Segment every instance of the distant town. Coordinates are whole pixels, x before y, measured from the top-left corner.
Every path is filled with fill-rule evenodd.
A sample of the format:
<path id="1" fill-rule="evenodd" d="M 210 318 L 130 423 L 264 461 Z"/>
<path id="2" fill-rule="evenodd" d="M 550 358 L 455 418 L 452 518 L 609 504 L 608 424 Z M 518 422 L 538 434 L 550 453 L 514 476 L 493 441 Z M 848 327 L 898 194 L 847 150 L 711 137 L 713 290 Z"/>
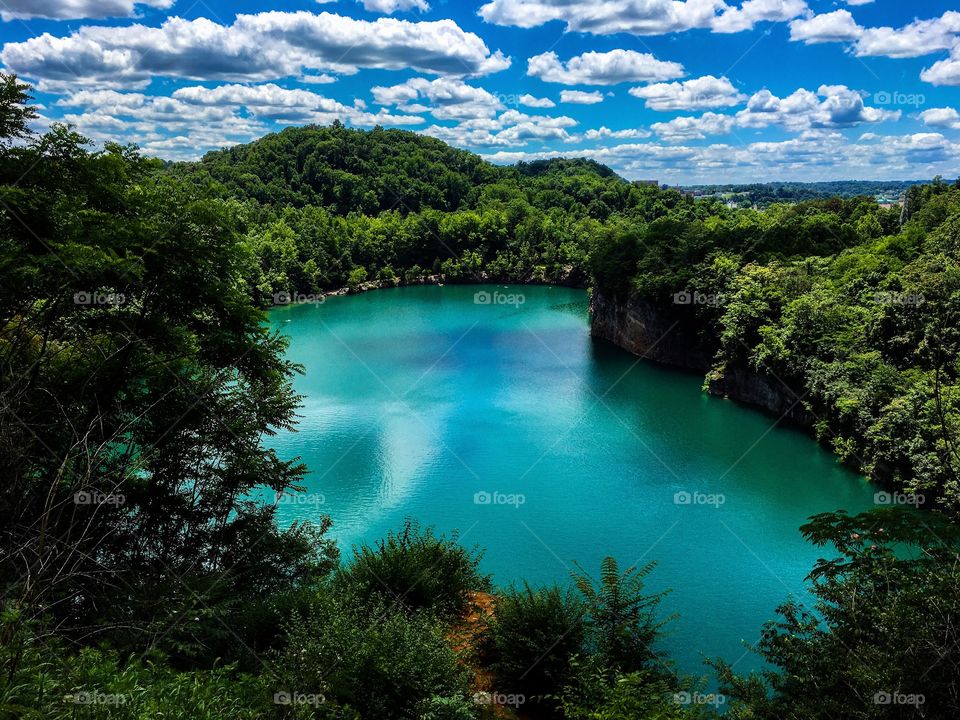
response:
<path id="1" fill-rule="evenodd" d="M 883 207 L 902 206 L 905 191 L 911 186 L 923 183 L 930 180 L 879 181 L 851 180 L 847 181 L 804 182 L 777 182 L 748 184 L 660 186 L 665 188 L 670 187 L 697 198 L 722 200 L 730 207 L 762 207 L 779 202 L 793 202 L 834 197 L 854 197 L 861 196 L 872 197 Z M 636 185 L 659 185 L 657 180 L 637 180 Z"/>

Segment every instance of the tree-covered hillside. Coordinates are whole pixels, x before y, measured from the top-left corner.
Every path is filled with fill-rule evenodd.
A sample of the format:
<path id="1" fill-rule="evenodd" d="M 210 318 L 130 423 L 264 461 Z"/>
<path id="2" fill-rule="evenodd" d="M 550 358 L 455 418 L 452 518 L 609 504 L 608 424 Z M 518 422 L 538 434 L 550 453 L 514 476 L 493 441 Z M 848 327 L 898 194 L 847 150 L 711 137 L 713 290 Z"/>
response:
<path id="1" fill-rule="evenodd" d="M 246 234 L 263 270 L 253 281 L 262 302 L 279 293 L 309 294 L 370 280 L 412 279 L 441 272 L 451 280 L 477 278 L 484 272 L 490 279 L 509 281 L 551 281 L 587 285 L 586 260 L 591 242 L 615 219 L 644 219 L 665 214 L 675 208 L 704 217 L 710 212 L 710 203 L 696 203 L 679 193 L 631 185 L 603 166 L 588 160 L 554 160 L 501 168 L 435 140 L 404 131 L 376 129 L 367 133 L 338 126 L 291 128 L 247 145 L 209 154 L 201 162 L 171 166 L 169 174 L 194 185 L 202 196 L 242 201 Z"/>

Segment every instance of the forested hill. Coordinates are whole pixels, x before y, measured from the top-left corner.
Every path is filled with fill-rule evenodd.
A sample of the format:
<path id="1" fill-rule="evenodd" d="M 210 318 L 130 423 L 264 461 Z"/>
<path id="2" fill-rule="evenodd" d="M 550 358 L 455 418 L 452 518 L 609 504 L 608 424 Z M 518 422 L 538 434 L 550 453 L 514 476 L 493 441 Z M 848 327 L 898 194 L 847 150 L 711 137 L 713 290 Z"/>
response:
<path id="1" fill-rule="evenodd" d="M 339 123 L 328 127 L 314 126 L 287 129 L 247 144 L 209 153 L 198 163 L 185 164 L 185 170 L 205 174 L 223 184 L 232 194 L 252 198 L 263 204 L 329 207 L 341 213 L 356 211 L 371 213 L 395 209 L 415 212 L 427 208 L 450 210 L 474 203 L 480 187 L 497 180 L 503 171 L 469 152 L 456 149 L 439 140 L 401 130 L 377 128 L 369 132 L 347 129 Z"/>
<path id="2" fill-rule="evenodd" d="M 417 212 L 429 209 L 445 211 L 479 207 L 501 181 L 514 188 L 520 183 L 531 191 L 526 199 L 540 208 L 558 204 L 569 209 L 572 200 L 593 200 L 597 184 L 621 185 L 620 198 L 608 193 L 604 199 L 618 210 L 629 184 L 604 165 L 585 159 L 559 159 L 522 163 L 512 167 L 495 166 L 473 153 L 453 147 L 440 140 L 405 130 L 376 128 L 370 131 L 348 129 L 338 122 L 328 126 L 292 127 L 246 144 L 208 153 L 200 162 L 175 164 L 172 170 L 204 186 L 212 179 L 230 196 L 273 206 L 318 206 L 340 215 L 352 212 L 374 215 L 384 211 Z M 558 191 L 544 195 L 535 191 L 551 189 Z M 569 193 L 575 183 L 579 188 L 576 193 Z"/>
<path id="3" fill-rule="evenodd" d="M 199 162 L 170 165 L 167 173 L 195 186 L 197 194 L 244 204 L 245 235 L 260 264 L 251 281 L 261 303 L 281 293 L 309 293 L 375 280 L 411 279 L 440 272 L 452 280 L 486 277 L 506 281 L 553 281 L 586 286 L 588 246 L 614 221 L 644 222 L 678 211 L 684 216 L 709 213 L 715 202 L 698 202 L 676 191 L 634 185 L 597 162 L 581 159 L 558 159 L 500 167 L 437 140 L 405 131 L 379 129 L 360 131 L 338 125 L 290 128 L 248 144 L 208 154 Z"/>

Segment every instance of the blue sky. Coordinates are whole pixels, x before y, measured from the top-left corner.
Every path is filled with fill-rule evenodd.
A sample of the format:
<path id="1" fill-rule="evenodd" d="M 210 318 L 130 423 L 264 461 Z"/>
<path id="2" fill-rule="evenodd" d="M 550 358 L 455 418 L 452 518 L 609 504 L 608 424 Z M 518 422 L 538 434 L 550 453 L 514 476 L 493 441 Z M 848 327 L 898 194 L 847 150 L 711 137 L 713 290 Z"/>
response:
<path id="1" fill-rule="evenodd" d="M 44 123 L 68 122 L 93 139 L 135 142 L 149 154 L 170 159 L 193 159 L 212 149 L 250 140 L 289 125 L 341 121 L 353 127 L 399 127 L 429 134 L 498 162 L 558 156 L 591 156 L 633 179 L 651 178 L 670 183 L 956 177 L 960 150 L 960 15 L 945 0 L 615 0 L 491 0 L 459 2 L 436 0 L 296 0 L 223 2 L 216 0 L 0 0 L 0 65 L 34 84 Z"/>

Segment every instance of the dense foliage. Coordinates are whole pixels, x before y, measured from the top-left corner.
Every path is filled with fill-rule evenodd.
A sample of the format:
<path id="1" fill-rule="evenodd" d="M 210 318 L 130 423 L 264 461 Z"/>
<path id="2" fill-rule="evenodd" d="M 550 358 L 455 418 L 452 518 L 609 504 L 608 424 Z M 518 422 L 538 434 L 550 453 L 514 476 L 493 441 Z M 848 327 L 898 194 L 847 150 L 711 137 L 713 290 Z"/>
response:
<path id="1" fill-rule="evenodd" d="M 265 329 L 262 304 L 276 292 L 311 292 L 376 278 L 414 280 L 435 270 L 460 281 L 487 277 L 591 283 L 599 293 L 671 306 L 668 295 L 686 288 L 723 294 L 723 302 L 679 310 L 715 360 L 714 375 L 742 366 L 799 382 L 839 452 L 953 508 L 957 497 L 957 271 L 960 190 L 936 183 L 910 191 L 904 217 L 861 197 L 743 211 L 624 181 L 595 162 L 560 160 L 498 169 L 440 143 L 396 130 L 361 133 L 340 127 L 292 129 L 248 146 L 210 155 L 201 163 L 169 167 L 114 144 L 97 151 L 66 126 L 33 138 L 26 86 L 0 75 L 0 667 L 0 718 L 268 718 L 465 720 L 509 716 L 607 720 L 712 718 L 723 702 L 701 682 L 679 676 L 659 650 L 663 597 L 645 595 L 643 581 L 653 566 L 622 569 L 609 557 L 595 579 L 578 569 L 570 588 L 496 589 L 479 569 L 479 554 L 412 522 L 342 564 L 325 522 L 277 528 L 274 504 L 256 498 L 297 491 L 305 468 L 277 457 L 263 439 L 294 424 L 298 403 L 283 340 Z M 956 527 L 937 515 L 892 510 L 854 518 L 835 513 L 814 518 L 804 532 L 838 559 L 822 561 L 813 572 L 818 608 L 786 604 L 757 647 L 771 668 L 760 676 L 740 677 L 720 660 L 715 664 L 735 718 L 955 717 L 958 712 L 957 609 L 960 556 Z M 878 293 L 923 294 L 924 303 L 877 302 Z M 493 590 L 491 616 L 477 618 L 473 603 Z"/>
<path id="2" fill-rule="evenodd" d="M 938 181 L 909 191 L 906 211 L 888 210 L 867 199 L 816 201 L 758 211 L 740 210 L 730 216 L 690 222 L 667 218 L 624 230 L 593 252 L 591 261 L 598 291 L 652 305 L 698 342 L 691 352 L 707 359 L 708 383 L 723 390 L 725 377 L 758 376 L 809 412 L 816 435 L 858 470 L 911 495 L 918 504 L 935 502 L 952 513 L 960 508 L 957 447 L 960 442 L 960 338 L 956 331 L 960 298 L 960 188 Z M 675 293 L 685 293 L 698 300 L 678 304 Z"/>
<path id="3" fill-rule="evenodd" d="M 169 173 L 196 186 L 199 195 L 242 201 L 246 235 L 261 268 L 253 278 L 260 302 L 269 302 L 277 293 L 306 294 L 373 281 L 411 281 L 440 272 L 451 280 L 553 281 L 586 286 L 586 259 L 593 239 L 615 218 L 652 219 L 680 206 L 693 213 L 694 201 L 680 193 L 627 183 L 603 166 L 587 160 L 551 160 L 500 168 L 482 162 L 477 156 L 409 132 L 377 129 L 367 133 L 335 125 L 328 127 L 290 128 L 251 144 L 209 154 L 200 162 L 172 166 Z M 704 217 L 710 205 L 700 202 Z"/>

